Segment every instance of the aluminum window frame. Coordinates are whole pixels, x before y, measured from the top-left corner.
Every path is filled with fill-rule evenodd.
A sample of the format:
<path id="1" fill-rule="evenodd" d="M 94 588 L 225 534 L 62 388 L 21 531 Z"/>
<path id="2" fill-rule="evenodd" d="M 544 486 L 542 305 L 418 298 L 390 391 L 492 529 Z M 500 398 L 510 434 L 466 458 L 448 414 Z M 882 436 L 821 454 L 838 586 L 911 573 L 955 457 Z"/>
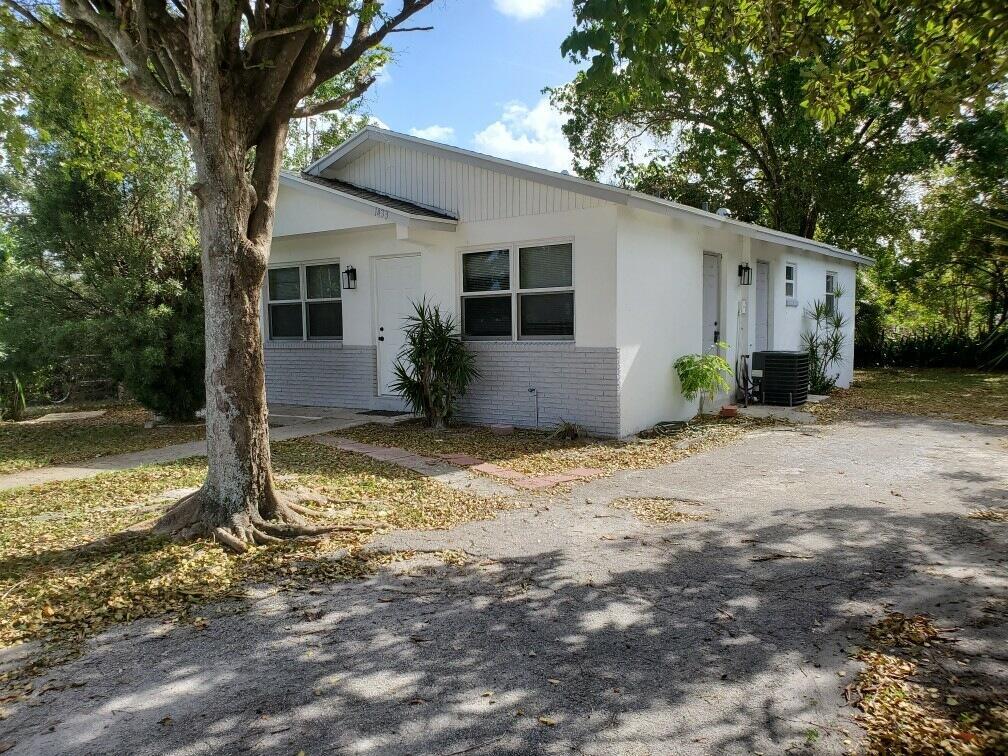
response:
<path id="1" fill-rule="evenodd" d="M 552 341 L 568 343 L 576 340 L 577 332 L 576 301 L 577 278 L 576 269 L 576 242 L 573 236 L 523 240 L 505 243 L 494 243 L 463 247 L 457 249 L 457 285 L 460 329 L 463 340 L 505 343 L 515 343 L 521 341 Z M 571 293 L 574 298 L 574 326 L 572 335 L 520 335 L 520 299 L 522 295 L 550 294 L 551 293 Z M 536 288 L 521 288 L 520 283 L 520 250 L 535 247 L 567 245 L 571 246 L 571 284 L 567 286 Z M 511 333 L 507 336 L 466 336 L 464 317 L 465 299 L 485 296 L 509 297 L 511 308 Z M 509 263 L 509 288 L 492 291 L 464 292 L 464 257 L 468 254 L 507 250 Z"/>
<path id="2" fill-rule="evenodd" d="M 785 297 L 789 299 L 797 299 L 797 264 L 792 261 L 786 261 L 784 267 L 784 289 Z M 789 283 L 791 287 L 791 293 L 787 292 Z M 790 270 L 792 275 L 789 279 L 788 272 Z"/>
<path id="3" fill-rule="evenodd" d="M 263 308 L 264 330 L 266 342 L 288 343 L 307 342 L 323 342 L 342 343 L 344 337 L 311 337 L 309 333 L 308 318 L 308 304 L 340 302 L 342 326 L 342 296 L 343 290 L 340 266 L 340 258 L 327 258 L 327 259 L 271 264 L 267 268 L 264 284 Z M 302 332 L 300 337 L 274 337 L 272 332 L 271 305 L 300 304 L 301 309 Z M 307 268 L 319 267 L 335 265 L 338 277 L 340 297 L 308 298 Z M 273 270 L 291 269 L 296 267 L 299 272 L 299 290 L 300 298 L 295 300 L 274 300 L 270 298 L 269 283 L 269 272 Z"/>
<path id="4" fill-rule="evenodd" d="M 838 272 L 827 270 L 825 276 L 825 301 L 827 308 L 831 314 L 837 311 L 837 294 Z"/>

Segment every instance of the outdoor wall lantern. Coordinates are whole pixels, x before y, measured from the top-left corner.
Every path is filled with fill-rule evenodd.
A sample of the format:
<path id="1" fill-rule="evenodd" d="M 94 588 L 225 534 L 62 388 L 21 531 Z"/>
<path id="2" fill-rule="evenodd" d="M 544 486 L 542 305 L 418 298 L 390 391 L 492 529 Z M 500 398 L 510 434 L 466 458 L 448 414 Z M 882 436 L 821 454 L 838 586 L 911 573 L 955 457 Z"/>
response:
<path id="1" fill-rule="evenodd" d="M 348 265 L 342 274 L 343 280 L 343 288 L 346 290 L 351 290 L 356 289 L 357 277 L 356 269 L 352 266 Z"/>
<path id="2" fill-rule="evenodd" d="M 738 265 L 738 276 L 740 285 L 747 286 L 752 284 L 752 268 L 746 263 L 742 263 Z"/>

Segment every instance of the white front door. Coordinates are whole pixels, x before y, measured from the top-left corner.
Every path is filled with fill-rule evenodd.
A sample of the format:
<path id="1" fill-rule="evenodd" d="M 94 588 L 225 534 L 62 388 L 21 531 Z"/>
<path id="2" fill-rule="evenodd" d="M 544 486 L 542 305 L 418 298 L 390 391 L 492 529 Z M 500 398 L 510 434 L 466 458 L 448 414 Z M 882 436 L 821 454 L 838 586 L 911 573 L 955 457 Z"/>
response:
<path id="1" fill-rule="evenodd" d="M 376 290 L 376 331 L 379 395 L 393 395 L 392 385 L 395 381 L 394 366 L 404 344 L 404 332 L 405 318 L 414 313 L 413 302 L 421 298 L 420 275 L 420 255 L 375 258 Z"/>
<path id="2" fill-rule="evenodd" d="M 702 345 L 705 352 L 712 349 L 715 343 L 721 340 L 720 307 L 720 265 L 721 259 L 719 255 L 710 253 L 704 253 L 703 260 L 703 300 L 702 304 L 703 320 L 703 332 Z"/>
<path id="3" fill-rule="evenodd" d="M 756 264 L 755 297 L 755 351 L 763 351 L 769 349 L 769 263 L 758 260 Z"/>

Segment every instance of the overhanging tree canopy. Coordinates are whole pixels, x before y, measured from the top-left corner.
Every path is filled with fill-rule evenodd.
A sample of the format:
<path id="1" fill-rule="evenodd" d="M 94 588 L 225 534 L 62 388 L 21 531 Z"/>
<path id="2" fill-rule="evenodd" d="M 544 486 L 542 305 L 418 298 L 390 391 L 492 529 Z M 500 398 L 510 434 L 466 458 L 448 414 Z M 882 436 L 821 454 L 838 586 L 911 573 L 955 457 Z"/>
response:
<path id="1" fill-rule="evenodd" d="M 208 476 L 201 490 L 180 502 L 156 525 L 159 530 L 184 538 L 211 534 L 232 549 L 320 532 L 305 522 L 306 509 L 275 490 L 271 470 L 262 346 L 259 322 L 259 296 L 269 252 L 281 160 L 290 120 L 336 110 L 363 94 L 374 81 L 380 46 L 391 33 L 408 30 L 403 24 L 433 0 L 403 0 L 398 12 L 387 12 L 379 0 L 117 0 L 63 0 L 58 7 L 26 0 L 0 0 L 28 23 L 89 56 L 118 62 L 124 69 L 123 88 L 173 120 L 188 137 L 194 159 L 205 301 Z"/>
<path id="2" fill-rule="evenodd" d="M 832 242 L 854 247 L 871 236 L 861 233 L 866 215 L 901 191 L 900 176 L 926 165 L 933 144 L 922 131 L 914 103 L 896 91 L 866 91 L 848 98 L 844 115 L 827 127 L 808 110 L 806 86 L 811 77 L 851 53 L 849 40 L 805 33 L 810 13 L 800 2 L 778 3 L 748 0 L 732 3 L 694 3 L 687 0 L 631 4 L 583 0 L 575 3 L 577 26 L 564 43 L 564 52 L 575 60 L 591 63 L 569 86 L 555 92 L 555 100 L 572 116 L 564 128 L 582 173 L 594 174 L 611 156 L 621 157 L 628 139 L 644 134 L 673 144 L 666 161 L 630 177 L 642 190 L 670 190 L 672 198 L 697 202 L 707 199 L 722 201 L 745 218 L 809 238 L 827 231 Z"/>

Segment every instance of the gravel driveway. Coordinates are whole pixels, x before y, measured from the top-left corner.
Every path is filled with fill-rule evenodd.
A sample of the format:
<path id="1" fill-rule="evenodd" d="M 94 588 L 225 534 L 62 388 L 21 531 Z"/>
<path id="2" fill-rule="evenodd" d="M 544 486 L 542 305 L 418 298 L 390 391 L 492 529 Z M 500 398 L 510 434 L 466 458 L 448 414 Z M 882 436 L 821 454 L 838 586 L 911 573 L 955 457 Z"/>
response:
<path id="1" fill-rule="evenodd" d="M 515 753 L 666 754 L 838 753 L 862 737 L 840 692 L 859 670 L 847 654 L 884 607 L 932 614 L 939 623 L 958 626 L 962 647 L 991 651 L 988 673 L 1008 682 L 1008 524 L 966 519 L 971 508 L 1008 506 L 1008 449 L 1005 429 L 913 418 L 870 418 L 827 426 L 771 430 L 661 469 L 627 472 L 576 488 L 568 497 L 537 499 L 534 506 L 446 532 L 397 532 L 377 542 L 378 548 L 464 549 L 474 557 L 465 567 L 450 567 L 425 556 L 369 580 L 208 609 L 209 626 L 202 630 L 148 620 L 124 626 L 93 641 L 84 657 L 37 680 L 35 694 L 0 723 L 0 741 L 15 744 L 9 754 L 228 754 L 232 753 L 463 754 Z M 711 520 L 659 527 L 608 504 L 627 494 L 694 500 Z"/>

